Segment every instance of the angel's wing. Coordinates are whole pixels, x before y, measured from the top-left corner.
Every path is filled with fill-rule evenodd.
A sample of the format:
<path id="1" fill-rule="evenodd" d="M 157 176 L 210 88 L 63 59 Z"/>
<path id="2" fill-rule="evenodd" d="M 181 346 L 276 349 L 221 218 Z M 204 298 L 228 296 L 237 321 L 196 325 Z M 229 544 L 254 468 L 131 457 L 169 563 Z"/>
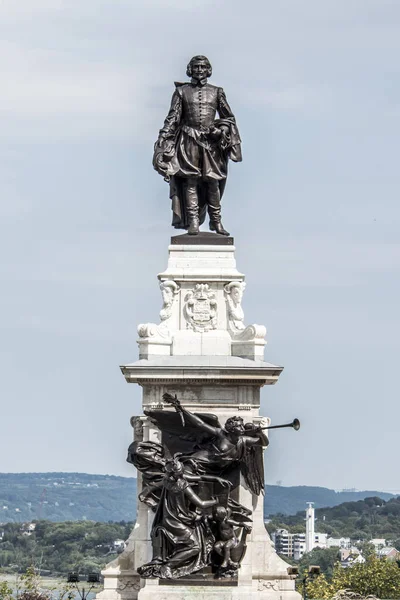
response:
<path id="1" fill-rule="evenodd" d="M 263 450 L 262 446 L 252 446 L 246 448 L 243 458 L 240 464 L 242 474 L 248 486 L 253 494 L 257 495 L 264 494 L 265 484 L 264 480 L 263 457 Z"/>
<path id="2" fill-rule="evenodd" d="M 239 522 L 246 523 L 252 523 L 252 519 L 245 515 L 244 515 L 240 512 L 232 512 L 231 517 L 231 519 L 237 523 Z"/>
<path id="3" fill-rule="evenodd" d="M 231 498 L 228 498 L 228 507 L 230 511 L 230 516 L 234 521 L 239 522 L 251 523 L 252 521 L 251 517 L 252 511 L 243 505 L 239 503 Z"/>
<path id="4" fill-rule="evenodd" d="M 150 411 L 144 410 L 145 415 L 149 417 L 154 424 L 162 431 L 186 441 L 194 442 L 199 444 L 202 443 L 211 437 L 210 434 L 201 429 L 201 428 L 190 422 L 188 418 L 182 413 L 160 410 L 162 411 Z M 207 424 L 217 428 L 222 428 L 216 415 L 210 414 L 195 413 L 193 414 Z"/>

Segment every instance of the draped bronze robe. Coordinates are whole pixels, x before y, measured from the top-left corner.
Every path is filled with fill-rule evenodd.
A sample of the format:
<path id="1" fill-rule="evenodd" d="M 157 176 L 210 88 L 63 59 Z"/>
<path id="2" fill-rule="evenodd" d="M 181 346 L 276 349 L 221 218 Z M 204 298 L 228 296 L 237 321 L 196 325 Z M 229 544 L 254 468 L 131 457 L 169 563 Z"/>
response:
<path id="1" fill-rule="evenodd" d="M 184 185 L 186 179 L 196 179 L 198 183 L 199 205 L 199 215 L 200 223 L 204 222 L 207 206 L 207 181 L 218 180 L 221 198 L 225 187 L 229 159 L 239 163 L 242 159 L 241 152 L 241 142 L 235 119 L 222 88 L 211 85 L 205 80 L 201 82 L 193 81 L 189 83 L 176 83 L 176 89 L 173 95 L 170 109 L 160 133 L 164 141 L 163 145 L 156 148 L 153 162 L 154 166 L 170 183 L 170 193 L 173 215 L 172 225 L 176 228 L 187 228 L 188 224 L 184 199 Z M 223 134 L 219 138 L 215 134 L 215 130 L 223 126 Z M 215 120 L 217 112 L 220 118 Z"/>

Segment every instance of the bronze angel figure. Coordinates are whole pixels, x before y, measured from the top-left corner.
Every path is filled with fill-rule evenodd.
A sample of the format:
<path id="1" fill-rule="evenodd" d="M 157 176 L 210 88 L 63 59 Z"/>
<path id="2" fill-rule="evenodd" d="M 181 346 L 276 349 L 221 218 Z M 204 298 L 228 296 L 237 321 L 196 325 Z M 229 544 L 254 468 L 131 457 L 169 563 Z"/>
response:
<path id="1" fill-rule="evenodd" d="M 215 415 L 209 414 L 192 413 L 183 407 L 178 399 L 168 394 L 163 394 L 163 400 L 175 407 L 176 413 L 161 411 L 145 411 L 146 415 L 152 420 L 163 433 L 163 440 L 174 449 L 182 452 L 181 461 L 185 463 L 190 461 L 193 469 L 205 473 L 228 476 L 235 468 L 239 467 L 246 483 L 253 494 L 258 495 L 264 492 L 264 480 L 262 450 L 269 445 L 268 438 L 261 427 L 257 427 L 250 423 L 244 424 L 243 419 L 239 416 L 230 417 L 222 427 Z M 188 452 L 184 451 L 184 442 L 190 442 Z"/>

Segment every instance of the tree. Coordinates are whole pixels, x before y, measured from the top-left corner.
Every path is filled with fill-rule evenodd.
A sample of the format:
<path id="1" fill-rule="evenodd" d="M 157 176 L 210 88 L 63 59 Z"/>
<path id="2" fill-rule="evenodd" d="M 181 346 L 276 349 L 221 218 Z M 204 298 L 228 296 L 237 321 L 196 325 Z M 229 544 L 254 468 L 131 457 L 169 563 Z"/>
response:
<path id="1" fill-rule="evenodd" d="M 6 581 L 0 581 L 0 600 L 12 600 L 13 595 L 13 591 L 10 587 Z"/>
<path id="2" fill-rule="evenodd" d="M 323 575 L 317 577 L 314 581 L 310 581 L 307 587 L 307 593 L 310 598 L 330 598 L 340 590 L 346 589 L 364 596 L 373 595 L 379 598 L 394 599 L 400 599 L 400 569 L 395 561 L 389 561 L 385 559 L 381 559 L 375 556 L 369 556 L 365 563 L 357 564 L 347 568 L 342 567 L 339 562 L 335 565 L 332 577 L 330 581 L 326 579 Z"/>
<path id="3" fill-rule="evenodd" d="M 34 567 L 32 565 L 27 568 L 25 573 L 19 578 L 19 588 L 17 591 L 17 598 L 20 600 L 50 600 L 50 592 L 46 591 L 42 591 L 40 588 L 40 578 Z"/>
<path id="4" fill-rule="evenodd" d="M 305 569 L 307 572 L 310 565 L 319 565 L 321 569 L 321 573 L 330 578 L 332 577 L 335 563 L 340 562 L 340 553 L 338 548 L 330 548 L 326 549 L 320 548 L 315 548 L 311 551 L 303 555 L 298 564 L 301 574 Z"/>
<path id="5" fill-rule="evenodd" d="M 376 554 L 374 545 L 369 542 L 365 541 L 358 544 L 357 543 L 357 548 L 358 548 L 365 559 L 367 559 L 375 555 Z"/>
<path id="6" fill-rule="evenodd" d="M 374 595 L 380 598 L 400 598 L 400 570 L 395 562 L 384 559 L 380 559 L 375 556 L 370 556 L 365 563 L 354 565 L 350 568 L 345 569 L 341 568 L 336 569 L 333 576 L 332 581 L 337 590 L 347 588 L 364 596 L 370 595 Z"/>
<path id="7" fill-rule="evenodd" d="M 309 581 L 307 585 L 307 598 L 314 598 L 324 600 L 330 600 L 335 592 L 334 585 L 328 581 L 324 574 L 322 574 L 315 578 Z M 301 589 L 298 590 L 301 591 Z"/>

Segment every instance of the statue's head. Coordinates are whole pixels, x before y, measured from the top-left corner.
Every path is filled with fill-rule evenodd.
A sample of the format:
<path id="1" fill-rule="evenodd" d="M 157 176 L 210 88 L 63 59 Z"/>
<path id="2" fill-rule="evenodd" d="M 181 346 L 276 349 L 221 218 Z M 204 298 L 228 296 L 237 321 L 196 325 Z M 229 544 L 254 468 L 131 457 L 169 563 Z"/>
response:
<path id="1" fill-rule="evenodd" d="M 174 281 L 170 280 L 160 282 L 160 288 L 164 304 L 168 305 L 172 303 L 174 295 L 179 291 L 179 287 Z"/>
<path id="2" fill-rule="evenodd" d="M 210 62 L 207 57 L 201 55 L 197 55 L 192 58 L 188 64 L 186 73 L 188 77 L 191 77 L 198 80 L 211 77 L 212 73 L 212 67 Z"/>
<path id="3" fill-rule="evenodd" d="M 233 417 L 228 418 L 225 424 L 225 429 L 228 433 L 232 433 L 241 434 L 244 432 L 244 422 L 241 416 L 235 416 Z"/>
<path id="4" fill-rule="evenodd" d="M 174 478 L 178 478 L 182 475 L 184 471 L 184 467 L 182 463 L 177 459 L 179 458 L 174 457 L 174 458 L 167 461 L 165 465 L 166 474 Z"/>
<path id="5" fill-rule="evenodd" d="M 221 505 L 215 505 L 213 508 L 213 517 L 215 521 L 220 522 L 224 520 L 228 515 L 228 509 Z"/>
<path id="6" fill-rule="evenodd" d="M 246 285 L 244 282 L 234 281 L 236 282 L 231 282 L 225 286 L 225 290 L 228 295 L 229 293 L 233 301 L 236 305 L 240 304 L 242 300 L 243 294 Z"/>

